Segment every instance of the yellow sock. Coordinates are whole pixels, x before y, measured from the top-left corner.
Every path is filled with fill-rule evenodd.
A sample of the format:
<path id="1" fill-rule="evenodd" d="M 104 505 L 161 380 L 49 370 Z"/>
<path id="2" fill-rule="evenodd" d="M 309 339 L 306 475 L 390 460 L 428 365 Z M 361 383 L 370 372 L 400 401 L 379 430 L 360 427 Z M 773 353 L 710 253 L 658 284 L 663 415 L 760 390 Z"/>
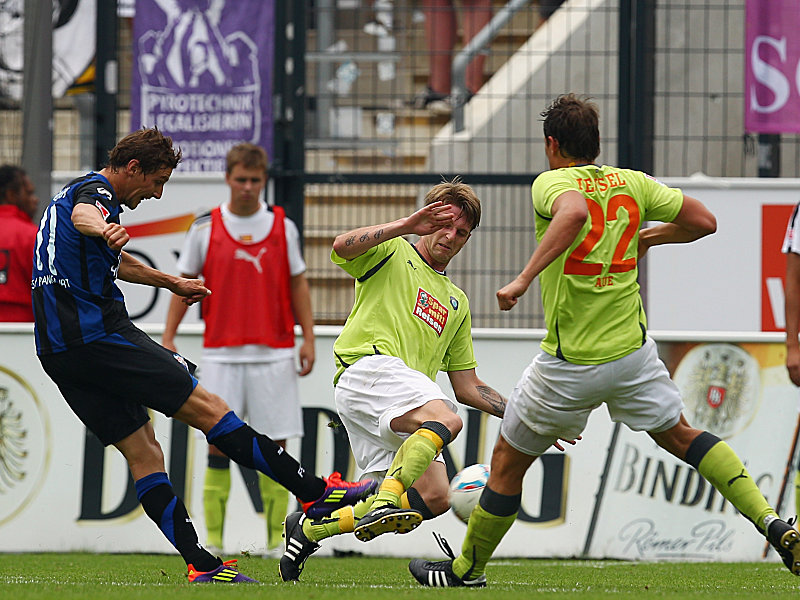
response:
<path id="1" fill-rule="evenodd" d="M 454 574 L 461 578 L 475 579 L 484 574 L 485 568 L 495 549 L 517 517 L 516 513 L 506 516 L 500 516 L 489 513 L 479 503 L 471 513 L 468 524 L 467 534 L 464 540 L 461 553 L 454 561 L 452 566 Z"/>
<path id="2" fill-rule="evenodd" d="M 287 489 L 272 479 L 259 472 L 259 479 L 260 493 L 262 500 L 266 528 L 267 550 L 282 546 L 282 534 L 283 528 L 282 524 L 286 516 L 289 502 L 289 493 Z"/>
<path id="3" fill-rule="evenodd" d="M 230 468 L 214 468 L 210 467 L 206 469 L 204 482 L 203 497 L 204 514 L 207 531 L 207 539 L 206 544 L 220 549 L 223 547 L 223 529 L 225 518 L 226 506 L 230 489 Z"/>
<path id="4" fill-rule="evenodd" d="M 422 427 L 408 437 L 398 450 L 384 480 L 381 485 L 375 503 L 375 507 L 387 505 L 399 506 L 400 498 L 407 489 L 422 475 L 445 445 L 445 440 L 438 434 L 427 427 Z"/>
<path id="5" fill-rule="evenodd" d="M 720 440 L 709 449 L 700 461 L 697 468 L 701 475 L 705 478 L 741 513 L 757 526 L 760 531 L 765 531 L 764 518 L 770 515 L 777 516 L 776 512 L 768 503 L 739 458 L 726 442 Z"/>

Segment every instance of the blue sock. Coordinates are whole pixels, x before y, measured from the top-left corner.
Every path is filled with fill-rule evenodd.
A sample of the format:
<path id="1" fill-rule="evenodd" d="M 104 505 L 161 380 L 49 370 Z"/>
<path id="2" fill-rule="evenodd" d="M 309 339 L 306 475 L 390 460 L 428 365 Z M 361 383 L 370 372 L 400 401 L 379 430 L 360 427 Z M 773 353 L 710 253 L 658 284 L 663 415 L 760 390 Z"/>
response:
<path id="1" fill-rule="evenodd" d="M 241 420 L 231 410 L 207 434 L 207 442 L 215 446 L 226 455 L 239 464 L 259 471 L 282 485 L 304 502 L 315 500 L 324 494 L 326 486 L 325 481 L 315 475 L 306 473 L 299 463 L 270 438 L 255 431 Z"/>
<path id="2" fill-rule="evenodd" d="M 137 496 L 148 516 L 154 521 L 165 536 L 181 555 L 184 559 L 187 565 L 191 564 L 199 571 L 210 571 L 216 568 L 221 564 L 221 560 L 208 553 L 198 542 L 197 534 L 182 501 L 175 495 L 166 473 L 156 472 L 141 478 L 135 482 Z"/>

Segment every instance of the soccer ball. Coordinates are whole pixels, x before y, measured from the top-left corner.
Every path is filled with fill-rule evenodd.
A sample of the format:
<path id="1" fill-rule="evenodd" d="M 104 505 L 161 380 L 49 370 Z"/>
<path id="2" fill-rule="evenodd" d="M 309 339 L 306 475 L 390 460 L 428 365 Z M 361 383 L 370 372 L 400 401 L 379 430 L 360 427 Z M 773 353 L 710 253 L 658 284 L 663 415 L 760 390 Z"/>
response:
<path id="1" fill-rule="evenodd" d="M 452 510 L 461 521 L 467 523 L 472 510 L 477 504 L 488 480 L 490 469 L 488 464 L 473 464 L 465 468 L 456 474 L 450 483 L 449 500 Z"/>

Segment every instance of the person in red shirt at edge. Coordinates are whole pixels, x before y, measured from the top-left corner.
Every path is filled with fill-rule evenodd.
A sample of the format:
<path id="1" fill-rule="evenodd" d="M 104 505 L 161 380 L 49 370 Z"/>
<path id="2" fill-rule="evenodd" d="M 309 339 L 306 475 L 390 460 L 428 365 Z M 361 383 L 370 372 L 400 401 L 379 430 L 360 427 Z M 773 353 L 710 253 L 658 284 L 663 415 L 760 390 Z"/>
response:
<path id="1" fill-rule="evenodd" d="M 33 220 L 39 201 L 34 186 L 24 170 L 19 167 L 11 165 L 1 165 L 0 170 L 0 322 L 34 322 L 31 298 L 31 284 L 33 253 L 37 227 Z"/>

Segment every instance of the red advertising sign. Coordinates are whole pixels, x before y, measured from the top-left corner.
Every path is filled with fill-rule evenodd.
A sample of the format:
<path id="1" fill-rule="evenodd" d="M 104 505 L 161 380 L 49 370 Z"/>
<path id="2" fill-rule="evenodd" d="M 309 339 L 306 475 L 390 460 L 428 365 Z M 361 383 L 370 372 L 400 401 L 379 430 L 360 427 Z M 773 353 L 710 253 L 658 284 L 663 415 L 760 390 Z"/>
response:
<path id="1" fill-rule="evenodd" d="M 786 261 L 781 249 L 788 221 L 794 207 L 790 205 L 762 205 L 761 272 L 761 331 L 783 331 L 785 327 L 785 321 L 783 313 L 784 305 L 784 284 Z"/>

